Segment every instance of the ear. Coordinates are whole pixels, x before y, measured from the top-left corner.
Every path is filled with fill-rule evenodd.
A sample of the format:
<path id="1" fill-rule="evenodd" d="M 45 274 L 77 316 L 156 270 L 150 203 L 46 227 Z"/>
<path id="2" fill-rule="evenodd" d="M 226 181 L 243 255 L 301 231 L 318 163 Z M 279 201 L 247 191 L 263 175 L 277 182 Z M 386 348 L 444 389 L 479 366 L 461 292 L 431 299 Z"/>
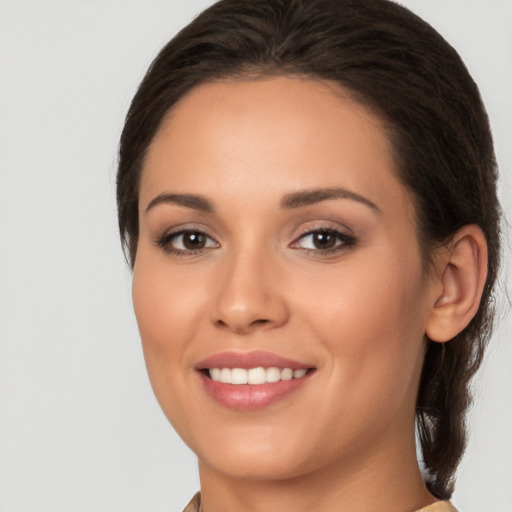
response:
<path id="1" fill-rule="evenodd" d="M 435 273 L 439 280 L 436 286 L 431 308 L 426 325 L 426 334 L 431 340 L 439 342 L 446 342 L 458 334 L 466 327 L 477 312 L 487 276 L 487 245 L 485 237 L 482 231 L 478 226 L 472 224 L 461 227 L 448 244 L 441 249 L 435 264 Z"/>

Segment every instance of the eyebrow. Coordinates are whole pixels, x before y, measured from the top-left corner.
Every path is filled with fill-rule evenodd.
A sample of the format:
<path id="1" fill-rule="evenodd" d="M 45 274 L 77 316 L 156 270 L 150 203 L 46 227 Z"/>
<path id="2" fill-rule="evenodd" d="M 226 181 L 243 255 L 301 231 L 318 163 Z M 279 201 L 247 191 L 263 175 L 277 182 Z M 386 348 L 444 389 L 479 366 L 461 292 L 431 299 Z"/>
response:
<path id="1" fill-rule="evenodd" d="M 191 194 L 162 193 L 153 199 L 146 208 L 146 213 L 159 204 L 175 204 L 197 210 L 207 212 L 213 212 L 214 208 L 212 202 L 206 198 L 202 196 Z"/>
<path id="2" fill-rule="evenodd" d="M 381 211 L 376 204 L 363 196 L 344 188 L 321 188 L 317 189 L 308 189 L 290 193 L 285 195 L 281 201 L 281 207 L 287 209 L 294 209 L 332 199 L 348 199 L 356 201 L 365 205 L 377 212 L 381 213 Z"/>
<path id="3" fill-rule="evenodd" d="M 361 195 L 344 188 L 330 188 L 308 189 L 289 193 L 284 196 L 280 203 L 281 208 L 288 209 L 294 209 L 314 204 L 331 199 L 348 199 L 356 201 L 363 204 L 380 213 L 382 211 L 373 202 Z M 146 213 L 153 208 L 160 204 L 175 204 L 197 210 L 211 213 L 215 210 L 212 202 L 205 197 L 193 194 L 162 193 L 153 199 L 146 208 Z"/>

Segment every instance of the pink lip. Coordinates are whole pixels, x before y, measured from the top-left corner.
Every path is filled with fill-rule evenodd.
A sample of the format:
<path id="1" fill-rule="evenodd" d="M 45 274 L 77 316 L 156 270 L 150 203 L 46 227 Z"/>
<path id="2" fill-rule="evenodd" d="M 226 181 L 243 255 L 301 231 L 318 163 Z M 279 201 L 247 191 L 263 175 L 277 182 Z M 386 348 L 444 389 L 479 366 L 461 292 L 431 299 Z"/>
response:
<path id="1" fill-rule="evenodd" d="M 294 370 L 299 369 L 310 368 L 314 365 L 302 363 L 269 352 L 259 351 L 252 351 L 250 352 L 224 352 L 215 354 L 201 361 L 195 365 L 196 369 L 200 370 L 208 368 L 241 368 L 246 369 L 258 367 L 267 367 L 290 368 Z"/>
<path id="2" fill-rule="evenodd" d="M 229 352 L 219 353 L 202 360 L 195 366 L 198 375 L 208 395 L 221 405 L 228 408 L 243 411 L 252 411 L 268 406 L 281 400 L 303 387 L 310 379 L 314 372 L 309 372 L 301 378 L 258 385 L 240 385 L 226 384 L 212 380 L 202 370 L 209 368 L 236 368 L 273 367 L 299 369 L 312 368 L 312 365 L 302 363 L 268 352 L 255 351 L 246 353 L 238 352 Z"/>

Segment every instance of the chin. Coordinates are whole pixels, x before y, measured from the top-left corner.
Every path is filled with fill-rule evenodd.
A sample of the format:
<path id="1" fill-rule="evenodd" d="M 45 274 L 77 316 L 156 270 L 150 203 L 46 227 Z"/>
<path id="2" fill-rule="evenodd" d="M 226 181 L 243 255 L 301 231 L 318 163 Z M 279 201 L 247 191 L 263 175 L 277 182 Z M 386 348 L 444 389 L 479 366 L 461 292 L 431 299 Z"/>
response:
<path id="1" fill-rule="evenodd" d="M 263 431 L 264 432 L 246 432 L 236 435 L 216 436 L 214 440 L 201 442 L 200 445 L 190 446 L 199 458 L 199 465 L 205 465 L 218 472 L 236 478 L 251 480 L 284 480 L 298 477 L 307 473 L 315 468 L 315 459 L 311 454 L 316 452 L 298 437 Z"/>
<path id="2" fill-rule="evenodd" d="M 268 481 L 277 480 L 285 480 L 298 477 L 308 472 L 304 465 L 299 463 L 296 457 L 288 458 L 275 453 L 264 454 L 254 454 L 243 456 L 239 454 L 234 453 L 224 456 L 221 460 L 210 460 L 199 457 L 199 465 L 206 465 L 218 472 L 236 479 L 251 480 L 264 480 Z"/>

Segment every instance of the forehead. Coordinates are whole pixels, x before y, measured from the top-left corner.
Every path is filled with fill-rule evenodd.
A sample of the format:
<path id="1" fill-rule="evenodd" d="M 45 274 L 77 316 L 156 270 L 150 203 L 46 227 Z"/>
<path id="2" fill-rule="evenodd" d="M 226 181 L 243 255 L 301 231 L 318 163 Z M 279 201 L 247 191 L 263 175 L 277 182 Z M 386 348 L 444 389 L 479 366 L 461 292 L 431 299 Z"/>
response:
<path id="1" fill-rule="evenodd" d="M 266 195 L 299 188 L 342 186 L 384 202 L 402 201 L 405 192 L 396 177 L 396 169 L 389 137 L 381 120 L 364 106 L 356 102 L 337 86 L 296 77 L 276 77 L 254 80 L 211 82 L 196 87 L 180 100 L 165 118 L 147 153 L 141 183 L 141 201 L 147 201 L 165 188 L 180 192 L 192 192 L 209 195 L 231 190 L 233 197 L 248 189 L 254 197 L 259 191 Z"/>

